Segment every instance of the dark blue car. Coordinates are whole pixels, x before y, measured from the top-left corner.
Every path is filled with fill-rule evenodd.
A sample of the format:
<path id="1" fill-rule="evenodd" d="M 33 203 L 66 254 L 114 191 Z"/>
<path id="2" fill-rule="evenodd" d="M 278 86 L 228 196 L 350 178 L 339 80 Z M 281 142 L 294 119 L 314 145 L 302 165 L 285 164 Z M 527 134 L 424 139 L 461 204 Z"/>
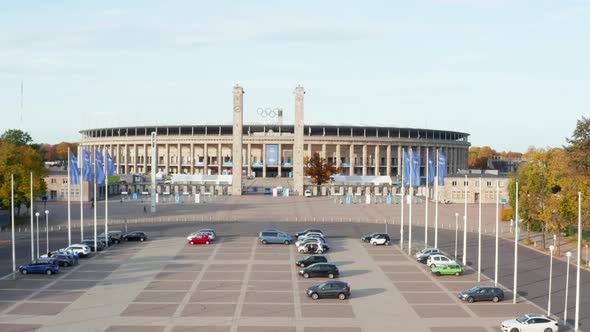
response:
<path id="1" fill-rule="evenodd" d="M 31 273 L 45 274 L 50 275 L 59 272 L 59 266 L 57 262 L 54 258 L 39 258 L 34 260 L 27 264 L 23 265 L 19 267 L 19 272 L 24 275 Z"/>

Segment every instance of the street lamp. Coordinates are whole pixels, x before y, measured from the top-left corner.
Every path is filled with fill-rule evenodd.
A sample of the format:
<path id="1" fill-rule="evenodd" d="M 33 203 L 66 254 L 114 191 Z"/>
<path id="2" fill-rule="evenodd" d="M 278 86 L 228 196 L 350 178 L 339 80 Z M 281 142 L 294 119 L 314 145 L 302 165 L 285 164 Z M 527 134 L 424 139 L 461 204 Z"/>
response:
<path id="1" fill-rule="evenodd" d="M 466 256 L 467 244 L 466 246 L 467 238 L 467 216 L 465 215 L 463 216 L 464 222 L 464 226 L 463 245 L 463 257 L 462 262 L 463 260 L 463 266 L 466 266 L 467 261 L 466 260 Z"/>
<path id="2" fill-rule="evenodd" d="M 458 218 L 459 214 L 457 211 L 455 214 L 455 248 L 454 253 L 455 261 L 457 261 L 457 249 L 458 241 Z"/>
<path id="3" fill-rule="evenodd" d="M 565 296 L 564 315 L 564 325 L 567 325 L 567 314 L 568 300 L 569 280 L 570 260 L 570 259 L 572 255 L 571 251 L 567 251 L 566 254 L 567 259 L 566 274 L 566 281 Z"/>
<path id="4" fill-rule="evenodd" d="M 49 253 L 49 241 L 48 230 L 49 232 L 48 223 L 48 219 L 49 211 L 47 210 L 45 210 L 46 222 L 46 252 Z"/>
<path id="5" fill-rule="evenodd" d="M 550 316 L 551 312 L 551 306 L 552 286 L 552 270 L 553 254 L 555 247 L 556 246 L 552 245 L 549 247 L 550 251 L 550 266 L 549 279 L 549 283 L 548 300 L 547 315 Z"/>
<path id="6" fill-rule="evenodd" d="M 39 252 L 39 219 L 40 213 L 38 212 L 35 213 L 36 219 L 36 226 L 37 230 L 36 235 L 36 257 L 38 258 L 40 257 Z"/>

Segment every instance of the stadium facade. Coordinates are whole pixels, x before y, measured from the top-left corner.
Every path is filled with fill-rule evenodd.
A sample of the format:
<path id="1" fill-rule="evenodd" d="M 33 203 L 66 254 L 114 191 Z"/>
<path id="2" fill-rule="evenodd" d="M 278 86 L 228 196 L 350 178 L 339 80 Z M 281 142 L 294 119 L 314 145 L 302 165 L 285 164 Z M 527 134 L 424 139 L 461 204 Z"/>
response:
<path id="1" fill-rule="evenodd" d="M 460 169 L 467 169 L 469 142 L 467 133 L 447 130 L 391 127 L 382 126 L 304 125 L 303 108 L 304 89 L 300 86 L 295 89 L 295 120 L 293 125 L 273 124 L 265 125 L 243 124 L 243 89 L 237 85 L 233 90 L 233 125 L 187 125 L 123 127 L 101 128 L 82 130 L 81 146 L 88 149 L 108 150 L 115 161 L 117 174 L 152 174 L 152 132 L 156 133 L 157 173 L 171 174 L 218 175 L 233 175 L 232 194 L 240 195 L 244 177 L 269 178 L 292 178 L 295 192 L 303 193 L 303 158 L 317 152 L 329 163 L 341 168 L 341 175 L 402 177 L 402 151 L 416 151 L 421 157 L 420 175 L 426 175 L 427 152 L 435 161 L 437 149 L 445 155 L 448 175 L 456 174 Z"/>

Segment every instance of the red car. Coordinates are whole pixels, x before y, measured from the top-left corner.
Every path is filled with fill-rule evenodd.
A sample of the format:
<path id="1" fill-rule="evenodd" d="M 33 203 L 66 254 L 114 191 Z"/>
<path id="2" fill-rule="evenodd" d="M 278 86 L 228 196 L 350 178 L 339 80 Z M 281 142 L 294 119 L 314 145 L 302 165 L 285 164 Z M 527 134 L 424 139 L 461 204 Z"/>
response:
<path id="1" fill-rule="evenodd" d="M 188 240 L 188 244 L 194 245 L 199 244 L 209 244 L 210 242 L 209 236 L 206 234 L 197 234 L 197 235 Z"/>

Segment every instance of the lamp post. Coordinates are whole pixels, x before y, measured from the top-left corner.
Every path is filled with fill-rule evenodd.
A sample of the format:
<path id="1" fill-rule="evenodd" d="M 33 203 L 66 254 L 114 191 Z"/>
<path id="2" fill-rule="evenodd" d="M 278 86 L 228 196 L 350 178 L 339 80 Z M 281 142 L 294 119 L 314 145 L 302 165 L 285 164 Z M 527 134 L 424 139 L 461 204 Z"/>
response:
<path id="1" fill-rule="evenodd" d="M 456 262 L 457 260 L 457 252 L 458 246 L 457 248 L 458 242 L 458 218 L 459 214 L 457 211 L 455 214 L 455 243 L 454 258 Z"/>
<path id="2" fill-rule="evenodd" d="M 36 226 L 37 230 L 36 235 L 36 256 L 38 259 L 40 255 L 39 254 L 39 219 L 40 213 L 38 212 L 35 213 L 36 219 Z"/>
<path id="3" fill-rule="evenodd" d="M 552 244 L 549 249 L 550 249 L 550 262 L 549 281 L 548 301 L 547 311 L 547 315 L 550 316 L 551 314 L 551 307 L 552 287 L 552 271 L 553 253 L 556 247 Z"/>
<path id="4" fill-rule="evenodd" d="M 567 251 L 566 254 L 567 259 L 566 274 L 566 282 L 565 295 L 564 314 L 564 325 L 567 325 L 567 315 L 568 299 L 569 281 L 570 259 L 572 255 L 571 251 Z"/>
<path id="5" fill-rule="evenodd" d="M 590 266 L 590 262 L 588 260 L 588 244 L 586 244 L 585 247 L 585 258 L 586 258 L 585 260 L 587 265 Z"/>
<path id="6" fill-rule="evenodd" d="M 515 237 L 514 255 L 513 288 L 513 304 L 516 304 L 517 292 L 517 283 L 518 277 L 517 279 L 518 265 L 518 251 L 519 229 L 519 216 L 518 212 L 519 202 L 519 184 L 517 181 L 515 185 L 516 186 L 515 203 L 515 224 L 514 222 L 515 230 Z"/>
<path id="7" fill-rule="evenodd" d="M 45 210 L 46 222 L 46 252 L 49 253 L 49 238 L 48 234 L 49 230 L 48 225 L 48 219 L 49 211 L 47 210 Z"/>
<path id="8" fill-rule="evenodd" d="M 467 261 L 466 260 L 466 256 L 467 244 L 466 246 L 467 238 L 467 218 L 465 214 L 463 217 L 464 223 L 463 248 L 463 259 L 462 257 L 463 266 L 466 266 Z"/>

